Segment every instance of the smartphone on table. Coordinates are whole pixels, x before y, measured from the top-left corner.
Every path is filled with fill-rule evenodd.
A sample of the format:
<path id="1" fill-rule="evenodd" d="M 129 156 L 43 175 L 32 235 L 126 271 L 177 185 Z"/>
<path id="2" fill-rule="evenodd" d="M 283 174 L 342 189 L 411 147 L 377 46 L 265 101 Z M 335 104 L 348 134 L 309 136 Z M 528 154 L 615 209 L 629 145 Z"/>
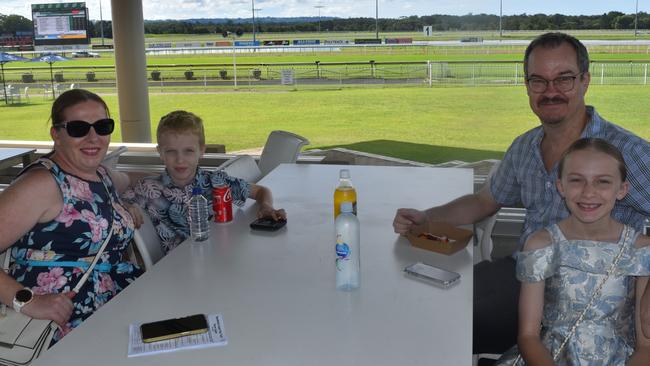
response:
<path id="1" fill-rule="evenodd" d="M 455 272 L 445 270 L 434 266 L 419 262 L 407 266 L 404 270 L 407 274 L 426 280 L 438 286 L 445 288 L 449 287 L 458 282 L 460 275 Z"/>
<path id="2" fill-rule="evenodd" d="M 198 314 L 189 316 L 141 324 L 140 328 L 143 342 L 148 343 L 171 339 L 191 335 L 204 333 L 208 331 L 208 325 L 207 320 L 204 314 Z"/>
<path id="3" fill-rule="evenodd" d="M 251 229 L 257 230 L 270 231 L 276 231 L 285 226 L 287 222 L 286 219 L 275 220 L 272 218 L 264 217 L 266 218 L 259 218 L 254 221 L 250 224 Z"/>

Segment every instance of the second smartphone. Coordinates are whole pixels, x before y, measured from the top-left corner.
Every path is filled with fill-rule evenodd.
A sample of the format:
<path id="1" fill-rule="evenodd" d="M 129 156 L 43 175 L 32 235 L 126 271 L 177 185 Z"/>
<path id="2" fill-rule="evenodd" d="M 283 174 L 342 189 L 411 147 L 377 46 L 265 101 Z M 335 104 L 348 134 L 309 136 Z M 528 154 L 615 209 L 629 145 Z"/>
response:
<path id="1" fill-rule="evenodd" d="M 143 342 L 147 343 L 165 340 L 190 335 L 204 333 L 208 331 L 208 324 L 204 314 L 198 314 L 180 318 L 168 319 L 149 323 L 145 323 L 140 326 Z"/>

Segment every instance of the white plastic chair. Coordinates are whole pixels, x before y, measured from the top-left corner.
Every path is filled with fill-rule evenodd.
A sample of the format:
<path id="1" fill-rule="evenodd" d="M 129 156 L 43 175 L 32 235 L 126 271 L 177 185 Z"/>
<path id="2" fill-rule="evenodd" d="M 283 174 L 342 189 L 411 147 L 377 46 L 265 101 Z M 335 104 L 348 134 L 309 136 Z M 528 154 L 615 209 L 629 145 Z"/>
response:
<path id="1" fill-rule="evenodd" d="M 259 166 L 262 176 L 266 175 L 277 166 L 282 163 L 295 163 L 302 146 L 309 144 L 309 141 L 304 137 L 285 131 L 276 130 L 271 132 L 266 142 L 260 157 Z"/>
<path id="2" fill-rule="evenodd" d="M 129 149 L 125 146 L 120 146 L 118 149 L 114 150 L 106 155 L 102 161 L 102 165 L 113 170 L 116 168 L 119 159 L 119 156 L 128 150 Z"/>
<path id="3" fill-rule="evenodd" d="M 146 270 L 148 270 L 164 256 L 158 235 L 151 221 L 145 212 L 143 215 L 143 223 L 139 228 L 135 230 L 134 241 L 143 261 Z"/>
<path id="4" fill-rule="evenodd" d="M 256 183 L 260 179 L 262 174 L 255 160 L 249 155 L 239 155 L 222 164 L 218 169 L 225 171 L 230 176 L 243 179 L 250 183 Z"/>
<path id="5" fill-rule="evenodd" d="M 6 89 L 7 97 L 8 101 L 13 104 L 14 103 L 20 103 L 21 101 L 21 97 L 20 92 L 18 88 L 12 85 L 8 85 Z"/>

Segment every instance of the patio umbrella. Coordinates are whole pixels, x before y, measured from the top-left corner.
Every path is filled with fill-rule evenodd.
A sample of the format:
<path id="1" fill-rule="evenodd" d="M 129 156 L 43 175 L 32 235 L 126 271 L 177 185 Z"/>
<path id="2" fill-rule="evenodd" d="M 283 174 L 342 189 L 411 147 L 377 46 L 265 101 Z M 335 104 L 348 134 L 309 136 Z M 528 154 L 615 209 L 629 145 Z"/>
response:
<path id="1" fill-rule="evenodd" d="M 5 103 L 8 104 L 8 100 L 7 96 L 5 79 L 4 74 L 4 64 L 8 62 L 17 61 L 27 61 L 28 59 L 18 56 L 14 55 L 4 52 L 0 52 L 0 68 L 2 75 L 3 88 L 5 100 Z"/>
<path id="2" fill-rule="evenodd" d="M 71 61 L 67 58 L 56 54 L 48 53 L 50 54 L 45 54 L 39 57 L 33 58 L 29 60 L 32 62 L 44 62 L 48 63 L 50 67 L 51 81 L 53 99 L 56 98 L 55 93 L 54 86 L 54 82 L 52 66 L 53 62 L 64 61 Z"/>

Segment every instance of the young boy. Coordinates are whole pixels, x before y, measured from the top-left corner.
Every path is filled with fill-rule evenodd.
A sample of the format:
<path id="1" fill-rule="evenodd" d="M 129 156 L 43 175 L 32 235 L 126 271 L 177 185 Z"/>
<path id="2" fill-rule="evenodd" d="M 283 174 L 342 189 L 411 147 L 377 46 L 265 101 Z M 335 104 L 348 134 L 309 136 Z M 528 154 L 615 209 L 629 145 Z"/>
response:
<path id="1" fill-rule="evenodd" d="M 255 199 L 259 205 L 258 217 L 270 217 L 276 220 L 287 219 L 284 209 L 274 210 L 272 202 L 272 194 L 268 188 L 228 176 L 224 171 L 206 171 L 197 166 L 205 150 L 205 138 L 202 120 L 194 114 L 186 111 L 174 111 L 162 117 L 157 128 L 158 151 L 167 169 L 159 176 L 147 177 L 136 184 L 134 188 L 123 193 L 123 199 L 128 202 L 137 204 L 149 215 L 157 231 L 164 254 L 177 246 L 189 236 L 189 226 L 187 216 L 187 205 L 194 187 L 201 187 L 208 202 L 212 202 L 212 187 L 226 185 L 230 187 L 234 204 L 242 206 L 247 198 Z M 211 204 L 209 205 L 211 219 L 213 215 Z"/>

